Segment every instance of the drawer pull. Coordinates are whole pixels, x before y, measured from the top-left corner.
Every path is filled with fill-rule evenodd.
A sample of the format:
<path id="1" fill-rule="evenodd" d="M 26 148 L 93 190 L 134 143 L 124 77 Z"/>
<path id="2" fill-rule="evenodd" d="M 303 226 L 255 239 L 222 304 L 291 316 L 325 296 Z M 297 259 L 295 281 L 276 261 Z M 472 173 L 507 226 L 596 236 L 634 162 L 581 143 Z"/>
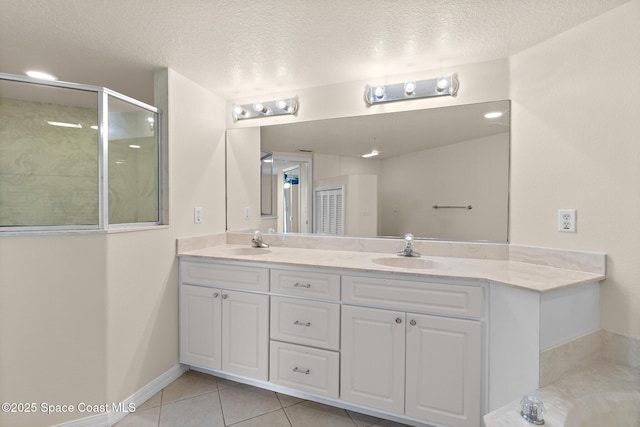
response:
<path id="1" fill-rule="evenodd" d="M 303 370 L 299 369 L 297 366 L 293 368 L 293 372 L 300 373 L 307 375 L 311 374 L 309 369 Z"/>
<path id="2" fill-rule="evenodd" d="M 295 325 L 297 325 L 309 327 L 311 326 L 311 323 L 309 322 L 302 322 L 297 320 L 292 323 Z"/>
<path id="3" fill-rule="evenodd" d="M 402 323 L 402 319 L 399 317 L 395 319 L 395 321 L 397 324 L 401 324 Z"/>
<path id="4" fill-rule="evenodd" d="M 213 294 L 213 298 L 217 298 L 219 295 L 220 294 L 216 292 L 214 293 Z"/>
<path id="5" fill-rule="evenodd" d="M 228 298 L 228 294 L 223 294 L 222 297 L 222 299 L 227 299 Z"/>
<path id="6" fill-rule="evenodd" d="M 310 288 L 311 286 L 311 284 L 302 284 L 297 282 L 293 284 L 293 287 L 295 287 Z"/>
<path id="7" fill-rule="evenodd" d="M 416 320 L 411 320 L 410 323 L 413 327 L 414 326 L 417 324 Z"/>

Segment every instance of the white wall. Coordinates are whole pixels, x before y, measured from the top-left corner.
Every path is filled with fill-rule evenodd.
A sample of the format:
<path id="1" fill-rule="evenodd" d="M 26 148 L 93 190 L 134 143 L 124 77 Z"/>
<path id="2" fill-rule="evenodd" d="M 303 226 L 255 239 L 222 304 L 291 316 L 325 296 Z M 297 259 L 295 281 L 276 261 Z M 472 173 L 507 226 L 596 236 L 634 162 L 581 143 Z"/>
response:
<path id="1" fill-rule="evenodd" d="M 608 273 L 601 294 L 601 321 L 604 328 L 627 335 L 640 336 L 640 249 L 640 107 L 640 1 L 634 0 L 597 18 L 512 57 L 511 62 L 512 134 L 510 226 L 511 242 L 521 244 L 607 252 Z M 559 208 L 577 208 L 577 234 L 557 232 L 557 212 Z"/>
<path id="2" fill-rule="evenodd" d="M 250 128 L 248 129 L 232 129 L 227 132 L 227 207 L 228 211 L 227 224 L 227 230 L 242 230 L 261 229 L 260 186 L 261 173 L 260 152 L 260 128 Z M 245 208 L 249 208 L 249 219 L 245 219 Z"/>
<path id="3" fill-rule="evenodd" d="M 163 133 L 169 137 L 170 226 L 154 230 L 125 233 L 4 237 L 0 238 L 0 393 L 3 401 L 72 404 L 82 402 L 98 404 L 122 401 L 178 362 L 177 315 L 177 261 L 175 255 L 175 238 L 223 232 L 225 225 L 224 198 L 224 100 L 172 71 L 159 72 L 157 82 L 164 101 L 158 103 L 170 120 Z M 87 416 L 78 412 L 47 415 L 39 412 L 32 415 L 0 414 L 0 425 L 16 427 L 51 425 Z M 199 225 L 193 225 L 193 206 L 204 207 L 204 222 Z"/>
<path id="4" fill-rule="evenodd" d="M 299 95 L 300 106 L 296 117 L 286 116 L 270 117 L 267 121 L 256 120 L 233 121 L 230 112 L 233 105 L 255 102 L 257 99 L 247 98 L 227 100 L 227 128 L 242 128 L 314 120 L 413 110 L 509 99 L 509 76 L 508 59 L 492 61 L 458 66 L 451 68 L 439 68 L 435 70 L 425 70 L 409 74 L 386 76 L 376 80 L 364 80 L 313 88 L 305 88 L 294 92 L 280 92 L 269 95 L 261 96 L 261 100 L 275 99 Z M 394 83 L 411 80 L 428 79 L 457 72 L 460 82 L 460 87 L 456 97 L 443 97 L 382 104 L 368 107 L 364 101 L 365 86 L 369 84 Z"/>

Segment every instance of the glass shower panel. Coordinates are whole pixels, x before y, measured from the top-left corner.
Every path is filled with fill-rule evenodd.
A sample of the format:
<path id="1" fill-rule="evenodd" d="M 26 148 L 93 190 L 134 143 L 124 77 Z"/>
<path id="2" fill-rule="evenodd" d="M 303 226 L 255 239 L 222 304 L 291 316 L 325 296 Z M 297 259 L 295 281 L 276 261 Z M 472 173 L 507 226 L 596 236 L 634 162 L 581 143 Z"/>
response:
<path id="1" fill-rule="evenodd" d="M 30 227 L 67 226 L 97 228 L 99 215 L 98 190 L 98 168 L 97 93 L 83 90 L 44 86 L 30 83 L 0 80 L 0 227 Z"/>
<path id="2" fill-rule="evenodd" d="M 108 127 L 109 143 L 108 147 L 109 171 L 109 223 L 113 224 L 155 222 L 159 222 L 158 196 L 159 192 L 158 161 L 157 114 L 135 105 L 129 103 L 110 95 L 108 99 Z"/>

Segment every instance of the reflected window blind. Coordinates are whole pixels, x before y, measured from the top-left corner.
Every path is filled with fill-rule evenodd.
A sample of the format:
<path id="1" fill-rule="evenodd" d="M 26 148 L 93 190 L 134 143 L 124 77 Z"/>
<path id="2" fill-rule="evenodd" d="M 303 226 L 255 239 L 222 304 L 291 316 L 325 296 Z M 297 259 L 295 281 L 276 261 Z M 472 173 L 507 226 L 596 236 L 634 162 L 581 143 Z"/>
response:
<path id="1" fill-rule="evenodd" d="M 344 235 L 344 214 L 343 195 L 344 191 L 343 187 L 324 187 L 314 189 L 314 233 L 325 234 Z"/>

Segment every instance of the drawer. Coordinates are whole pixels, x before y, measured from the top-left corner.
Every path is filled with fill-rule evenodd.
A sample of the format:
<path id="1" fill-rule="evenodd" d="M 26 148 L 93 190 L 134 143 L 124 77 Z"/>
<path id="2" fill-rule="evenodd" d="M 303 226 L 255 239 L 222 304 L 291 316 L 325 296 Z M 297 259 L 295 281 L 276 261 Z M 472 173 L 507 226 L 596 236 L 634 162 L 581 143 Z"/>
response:
<path id="1" fill-rule="evenodd" d="M 271 296 L 271 320 L 270 324 L 271 338 L 283 341 L 335 350 L 339 350 L 340 312 L 340 304 L 304 300 L 284 297 Z"/>
<path id="2" fill-rule="evenodd" d="M 336 274 L 294 271 L 271 269 L 271 291 L 273 292 L 299 296 L 304 296 L 334 300 L 340 300 L 340 275 Z"/>
<path id="3" fill-rule="evenodd" d="M 470 317 L 481 317 L 483 313 L 484 295 L 482 286 L 467 286 L 424 281 L 410 281 L 350 276 L 342 276 L 342 298 L 344 302 L 352 302 L 381 307 L 386 307 L 408 311 L 413 311 Z"/>
<path id="4" fill-rule="evenodd" d="M 335 398 L 339 397 L 339 358 L 337 352 L 317 349 L 274 341 L 270 343 L 270 379 L 272 383 L 316 394 Z"/>
<path id="5" fill-rule="evenodd" d="M 224 288 L 227 289 L 242 289 L 268 292 L 269 288 L 269 268 L 263 268 L 221 264 L 208 262 L 186 261 L 180 260 L 180 282 L 183 284 L 190 284 Z"/>

